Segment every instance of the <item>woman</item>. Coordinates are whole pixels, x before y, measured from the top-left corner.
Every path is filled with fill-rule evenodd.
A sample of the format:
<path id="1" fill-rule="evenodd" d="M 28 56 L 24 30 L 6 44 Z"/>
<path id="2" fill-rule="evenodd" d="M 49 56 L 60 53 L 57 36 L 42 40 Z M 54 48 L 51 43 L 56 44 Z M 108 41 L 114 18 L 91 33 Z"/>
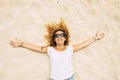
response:
<path id="1" fill-rule="evenodd" d="M 72 63 L 71 61 L 73 53 L 86 47 L 92 43 L 103 38 L 104 37 L 104 33 L 97 32 L 96 35 L 81 43 L 73 45 L 69 45 L 69 36 L 70 38 L 69 30 L 68 30 L 66 25 L 62 19 L 61 20 L 59 24 L 55 23 L 53 23 L 46 25 L 48 34 L 47 33 L 46 38 L 48 41 L 48 45 L 44 47 L 42 47 L 32 44 L 24 42 L 21 41 L 17 39 L 14 41 L 10 41 L 10 44 L 14 47 L 21 47 L 36 51 L 41 52 L 39 53 L 47 54 L 49 56 L 51 63 L 51 72 L 50 79 L 53 80 L 74 80 L 73 73 Z"/>

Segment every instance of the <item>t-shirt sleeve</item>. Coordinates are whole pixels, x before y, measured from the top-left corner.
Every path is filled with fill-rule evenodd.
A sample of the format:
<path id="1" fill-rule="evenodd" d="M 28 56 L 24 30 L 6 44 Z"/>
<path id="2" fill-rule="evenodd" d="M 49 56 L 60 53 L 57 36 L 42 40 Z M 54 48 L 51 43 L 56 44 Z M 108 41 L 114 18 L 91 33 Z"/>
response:
<path id="1" fill-rule="evenodd" d="M 73 46 L 69 46 L 69 50 L 71 55 L 73 55 Z"/>
<path id="2" fill-rule="evenodd" d="M 48 50 L 47 55 L 50 56 L 50 53 L 51 47 L 48 47 Z"/>

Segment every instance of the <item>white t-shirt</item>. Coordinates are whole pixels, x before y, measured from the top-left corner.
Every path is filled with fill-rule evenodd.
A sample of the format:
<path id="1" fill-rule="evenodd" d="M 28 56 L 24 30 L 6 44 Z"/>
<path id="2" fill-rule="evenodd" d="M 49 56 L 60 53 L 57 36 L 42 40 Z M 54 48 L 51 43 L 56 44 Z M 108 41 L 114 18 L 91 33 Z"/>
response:
<path id="1" fill-rule="evenodd" d="M 51 65 L 51 71 L 50 75 L 52 76 L 49 76 L 53 79 L 57 80 L 61 80 L 66 79 L 72 76 L 73 74 L 72 61 L 71 62 L 73 51 L 73 47 L 71 46 L 67 46 L 66 50 L 62 51 L 58 51 L 56 50 L 52 47 L 48 47 L 48 56 L 50 57 Z"/>

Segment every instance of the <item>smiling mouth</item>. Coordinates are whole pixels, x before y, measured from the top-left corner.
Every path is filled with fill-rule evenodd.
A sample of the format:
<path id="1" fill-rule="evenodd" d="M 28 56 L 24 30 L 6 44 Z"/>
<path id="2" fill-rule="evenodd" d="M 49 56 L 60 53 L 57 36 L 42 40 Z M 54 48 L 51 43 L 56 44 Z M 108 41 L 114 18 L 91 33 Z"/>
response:
<path id="1" fill-rule="evenodd" d="M 62 39 L 58 39 L 58 41 L 62 41 Z"/>
<path id="2" fill-rule="evenodd" d="M 63 39 L 59 38 L 58 41 L 63 41 Z"/>

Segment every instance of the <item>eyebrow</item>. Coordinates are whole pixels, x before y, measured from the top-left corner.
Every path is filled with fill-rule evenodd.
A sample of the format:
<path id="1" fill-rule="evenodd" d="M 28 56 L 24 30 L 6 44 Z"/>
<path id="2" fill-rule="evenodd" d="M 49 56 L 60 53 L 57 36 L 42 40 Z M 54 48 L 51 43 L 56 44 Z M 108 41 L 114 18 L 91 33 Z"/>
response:
<path id="1" fill-rule="evenodd" d="M 58 33 L 61 34 L 66 34 L 64 32 L 62 33 Z M 56 32 L 55 34 L 57 34 Z"/>
<path id="2" fill-rule="evenodd" d="M 66 34 L 64 33 L 59 33 L 62 34 Z M 55 34 L 56 34 L 56 33 L 55 32 Z"/>

